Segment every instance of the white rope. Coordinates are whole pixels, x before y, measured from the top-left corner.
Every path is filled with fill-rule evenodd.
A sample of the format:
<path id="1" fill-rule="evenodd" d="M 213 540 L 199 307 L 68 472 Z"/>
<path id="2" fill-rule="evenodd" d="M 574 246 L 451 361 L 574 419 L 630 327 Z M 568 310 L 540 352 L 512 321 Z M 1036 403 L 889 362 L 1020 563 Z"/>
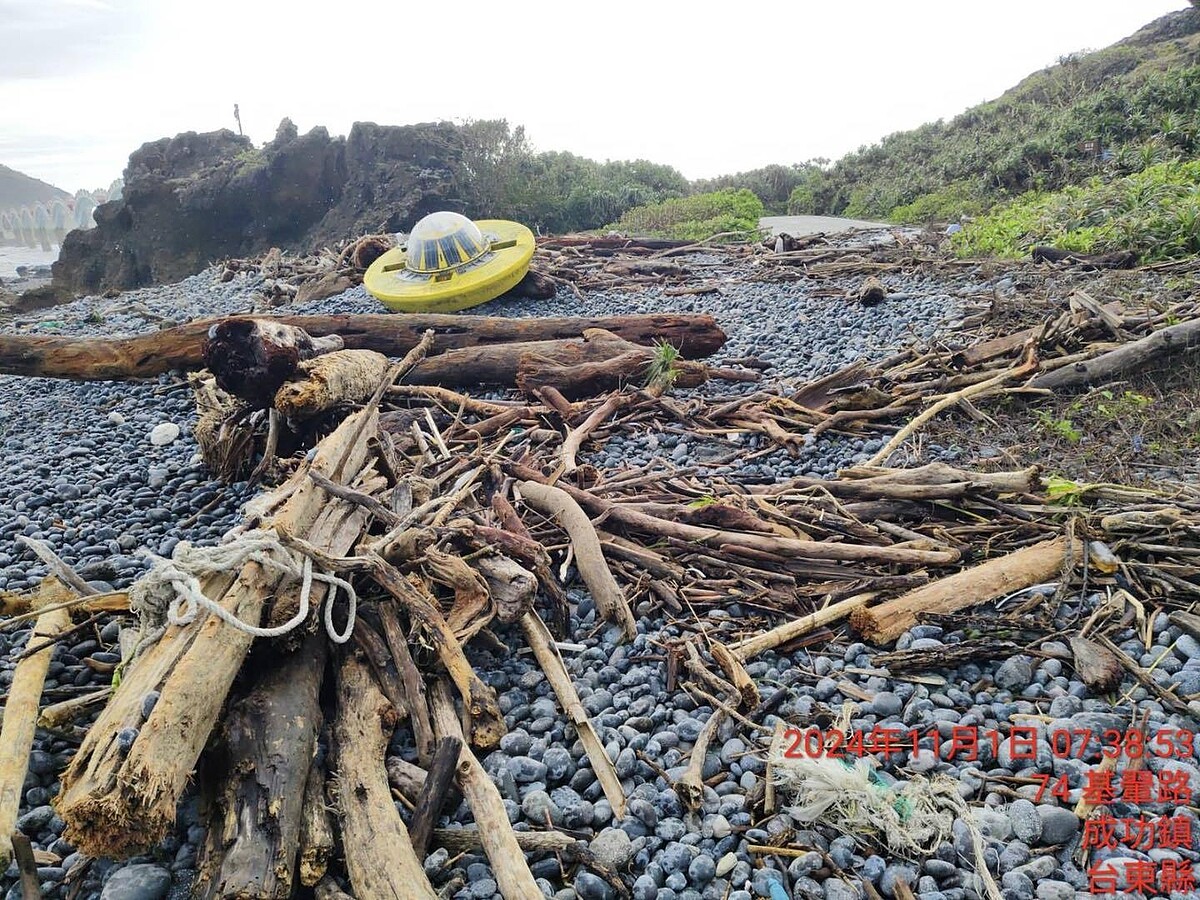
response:
<path id="1" fill-rule="evenodd" d="M 311 557 L 283 546 L 274 530 L 256 529 L 239 535 L 230 542 L 210 547 L 197 547 L 188 542 L 179 542 L 170 559 L 151 555 L 152 568 L 130 588 L 130 608 L 141 618 L 143 636 L 156 629 L 160 635 L 166 624 L 182 626 L 194 622 L 202 609 L 241 631 L 255 637 L 276 637 L 289 633 L 304 622 L 309 614 L 312 583 L 316 581 L 329 585 L 323 613 L 324 624 L 331 641 L 340 644 L 347 642 L 353 632 L 357 610 L 357 594 L 349 582 L 334 575 L 314 570 Z M 198 580 L 206 576 L 238 570 L 248 562 L 255 562 L 267 569 L 301 581 L 298 612 L 288 621 L 278 626 L 264 628 L 245 621 L 203 594 Z M 343 632 L 338 632 L 333 621 L 334 602 L 339 588 L 345 591 L 347 598 L 347 619 Z"/>

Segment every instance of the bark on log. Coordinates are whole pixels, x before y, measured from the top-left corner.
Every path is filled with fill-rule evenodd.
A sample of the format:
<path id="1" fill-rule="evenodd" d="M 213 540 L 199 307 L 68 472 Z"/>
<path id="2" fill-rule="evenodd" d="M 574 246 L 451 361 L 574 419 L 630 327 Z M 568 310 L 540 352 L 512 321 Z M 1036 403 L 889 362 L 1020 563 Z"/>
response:
<path id="1" fill-rule="evenodd" d="M 288 316 L 276 320 L 302 329 L 312 336 L 340 335 L 346 349 L 368 349 L 396 357 L 414 348 L 428 328 L 436 332 L 431 354 L 451 349 L 521 341 L 540 341 L 579 338 L 587 328 L 603 328 L 633 343 L 648 345 L 664 339 L 689 359 L 706 358 L 725 344 L 725 335 L 712 316 L 659 314 L 634 316 L 519 319 L 444 314 Z M 115 339 L 81 338 L 41 335 L 0 335 L 0 374 L 66 378 L 83 380 L 149 378 L 174 369 L 192 370 L 201 367 L 203 343 L 210 328 L 222 320 L 210 319 L 132 337 Z"/>
<path id="2" fill-rule="evenodd" d="M 299 882 L 306 887 L 312 887 L 324 878 L 335 848 L 335 839 L 327 803 L 326 790 L 326 772 L 319 758 L 313 757 L 304 790 L 298 861 Z"/>
<path id="3" fill-rule="evenodd" d="M 388 359 L 382 354 L 366 350 L 342 350 L 317 357 L 300 365 L 296 380 L 289 381 L 276 391 L 273 402 L 276 409 L 284 415 L 294 419 L 310 418 L 340 405 L 360 403 L 370 398 L 387 371 Z"/>
<path id="4" fill-rule="evenodd" d="M 498 885 L 505 900 L 542 900 L 543 895 L 536 884 L 510 824 L 499 791 L 476 757 L 465 744 L 460 752 L 456 776 L 458 784 L 472 811 L 485 852 L 490 862 Z M 431 686 L 432 715 L 438 738 L 455 737 L 463 741 L 461 728 L 448 683 L 440 680 Z"/>
<path id="5" fill-rule="evenodd" d="M 537 593 L 538 581 L 534 574 L 506 556 L 493 555 L 481 557 L 472 564 L 485 579 L 497 617 L 503 623 L 510 624 L 519 620 L 533 605 Z"/>
<path id="6" fill-rule="evenodd" d="M 258 681 L 246 695 L 233 704 L 223 720 L 221 748 L 216 752 L 214 770 L 222 773 L 202 855 L 194 896 L 198 898 L 289 898 L 293 890 L 303 817 L 303 804 L 321 718 L 319 695 L 325 667 L 327 639 L 323 632 L 310 635 L 299 651 L 265 660 Z"/>
<path id="7" fill-rule="evenodd" d="M 422 863 L 414 851 L 407 830 L 392 801 L 384 765 L 384 754 L 395 720 L 395 713 L 376 685 L 365 662 L 351 653 L 344 659 L 339 672 L 337 716 L 334 731 L 337 766 L 338 800 L 342 815 L 343 850 L 353 890 L 357 896 L 385 900 L 437 900 L 437 896 L 424 873 Z"/>
<path id="8" fill-rule="evenodd" d="M 411 822 L 410 835 L 413 847 L 418 859 L 424 859 L 427 853 L 435 822 L 441 810 L 448 800 L 462 746 L 461 740 L 454 736 L 447 736 L 438 741 L 431 765 L 415 806 Z"/>
<path id="9" fill-rule="evenodd" d="M 850 615 L 851 626 L 866 639 L 876 644 L 889 643 L 917 623 L 917 613 L 949 614 L 1058 577 L 1062 569 L 1068 552 L 1081 553 L 1078 543 L 1073 548 L 1064 536 L 1024 548 L 1002 557 L 993 559 L 916 589 L 876 607 L 855 609 Z"/>
<path id="10" fill-rule="evenodd" d="M 591 594 L 601 618 L 618 624 L 629 641 L 636 637 L 636 623 L 629 605 L 606 562 L 595 528 L 581 507 L 569 493 L 559 488 L 532 481 L 524 481 L 519 486 L 522 495 L 529 504 L 545 514 L 554 517 L 568 533 L 575 549 L 575 561 L 581 577 Z"/>
<path id="11" fill-rule="evenodd" d="M 1035 377 L 1029 383 L 1029 387 L 1054 390 L 1067 390 L 1108 381 L 1140 368 L 1157 357 L 1196 350 L 1200 345 L 1200 318 L 1163 328 L 1146 337 L 1129 343 L 1089 360 L 1078 362 Z"/>
<path id="12" fill-rule="evenodd" d="M 170 628 L 126 673 L 108 706 L 90 730 L 63 776 L 58 811 L 67 824 L 67 836 L 81 851 L 96 856 L 127 856 L 161 840 L 175 821 L 176 808 L 254 638 L 211 614 L 189 625 Z M 360 536 L 367 513 L 351 503 L 330 497 L 301 469 L 281 487 L 259 499 L 255 509 L 278 509 L 272 520 L 275 526 L 336 557 L 347 553 Z M 280 577 L 251 561 L 238 572 L 212 578 L 203 587 L 206 593 L 242 620 L 260 625 L 268 599 L 274 596 L 276 608 L 293 604 L 299 584 L 280 585 Z M 378 418 L 373 408 L 349 416 L 334 433 L 321 442 L 310 467 L 336 481 L 350 480 L 366 466 L 370 451 L 363 432 L 374 434 Z M 141 716 L 142 698 L 152 690 L 161 694 L 148 718 Z M 313 584 L 310 598 L 315 605 L 324 600 L 325 585 Z M 117 738 L 124 729 L 134 729 L 137 736 L 127 753 L 125 738 Z"/>
<path id="13" fill-rule="evenodd" d="M 45 644 L 44 648 L 20 660 L 17 664 L 9 687 L 0 734 L 0 868 L 7 868 L 13 853 L 11 837 L 15 829 L 32 747 L 42 692 L 55 645 L 45 641 L 71 627 L 70 613 L 63 608 L 42 613 L 38 618 L 29 639 L 30 648 Z"/>

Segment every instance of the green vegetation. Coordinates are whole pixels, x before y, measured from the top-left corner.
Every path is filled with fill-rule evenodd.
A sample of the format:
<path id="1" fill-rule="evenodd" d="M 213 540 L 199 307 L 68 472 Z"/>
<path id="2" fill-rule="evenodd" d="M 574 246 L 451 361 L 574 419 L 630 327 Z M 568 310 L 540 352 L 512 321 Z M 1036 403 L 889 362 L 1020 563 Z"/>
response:
<path id="1" fill-rule="evenodd" d="M 1069 418 L 1057 418 L 1045 411 L 1037 411 L 1036 415 L 1042 429 L 1048 434 L 1064 439 L 1073 444 L 1078 443 L 1084 435 Z"/>
<path id="2" fill-rule="evenodd" d="M 691 191 L 688 181 L 674 168 L 642 160 L 599 163 L 567 152 L 533 152 L 522 127 L 511 128 L 504 119 L 469 122 L 462 129 L 465 144 L 462 194 L 470 199 L 468 212 L 476 218 L 512 218 L 546 233 L 563 233 L 600 228 L 634 207 L 683 196 Z"/>
<path id="3" fill-rule="evenodd" d="M 940 121 L 885 137 L 879 143 L 850 153 L 813 180 L 791 211 L 871 218 L 893 215 L 904 221 L 921 221 L 928 216 L 945 221 L 972 214 L 1030 191 L 1056 191 L 1098 175 L 1121 177 L 1174 157 L 1191 157 L 1200 152 L 1200 10 L 1186 10 L 1163 17 L 1122 42 L 1102 50 L 1065 56 L 1055 65 L 1030 76 L 996 100 L 981 104 L 948 121 Z"/>
<path id="4" fill-rule="evenodd" d="M 747 189 L 760 198 L 768 214 L 794 213 L 791 207 L 794 200 L 811 194 L 811 182 L 823 176 L 823 168 L 829 164 L 829 160 L 824 158 L 787 166 L 774 164 L 759 169 L 693 182 L 694 192 L 701 193 Z"/>
<path id="5" fill-rule="evenodd" d="M 956 251 L 963 256 L 993 255 L 1010 258 L 1024 255 L 1033 244 L 1050 244 L 1061 249 L 1086 253 L 1098 253 L 1121 249 L 1136 250 L 1145 262 L 1182 257 L 1200 252 L 1200 160 L 1185 163 L 1176 161 L 1151 166 L 1136 174 L 1110 181 L 1097 177 L 1080 186 L 1073 186 L 1054 193 L 1030 193 L 973 222 L 953 238 Z"/>
<path id="6" fill-rule="evenodd" d="M 743 238 L 757 234 L 759 218 L 764 215 L 764 206 L 758 196 L 748 189 L 728 190 L 673 199 L 628 210 L 611 228 L 625 233 L 697 241 L 719 234 L 734 232 L 741 234 Z"/>
<path id="7" fill-rule="evenodd" d="M 1170 13 L 1109 48 L 1066 55 L 998 97 L 952 118 L 894 134 L 831 163 L 825 159 L 762 168 L 690 183 L 674 168 L 645 161 L 601 163 L 566 153 L 538 153 L 531 148 L 522 129 L 498 120 L 465 124 L 460 176 L 470 215 L 515 217 L 546 233 L 590 230 L 615 222 L 618 229 L 690 239 L 754 227 L 752 218 L 763 213 L 835 215 L 919 224 L 983 217 L 959 241 L 960 252 L 1018 255 L 1036 240 L 1079 252 L 1135 248 L 1152 261 L 1197 251 L 1197 172 L 1186 162 L 1200 157 L 1200 8 Z M 757 197 L 757 207 L 727 198 Z"/>
<path id="8" fill-rule="evenodd" d="M 899 224 L 918 225 L 954 221 L 963 216 L 976 216 L 984 212 L 990 204 L 980 191 L 977 185 L 965 179 L 951 183 L 943 188 L 921 196 L 911 203 L 895 207 L 890 214 L 891 220 Z"/>
<path id="9" fill-rule="evenodd" d="M 648 388 L 665 390 L 673 384 L 679 373 L 676 363 L 680 355 L 679 350 L 673 345 L 664 340 L 660 340 L 656 345 L 654 355 L 646 372 L 646 384 Z"/>

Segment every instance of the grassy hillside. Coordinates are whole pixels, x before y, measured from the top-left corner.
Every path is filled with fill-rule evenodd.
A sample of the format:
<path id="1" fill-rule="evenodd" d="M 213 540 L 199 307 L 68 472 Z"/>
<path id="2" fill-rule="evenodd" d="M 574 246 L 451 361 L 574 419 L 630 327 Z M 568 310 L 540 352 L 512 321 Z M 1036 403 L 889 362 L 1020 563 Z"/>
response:
<path id="1" fill-rule="evenodd" d="M 70 199 L 70 194 L 53 186 L 3 165 L 0 165 L 0 209 L 16 208 L 40 202 L 47 203 L 57 199 L 64 201 Z"/>
<path id="2" fill-rule="evenodd" d="M 1189 9 L 1160 18 L 1125 40 L 1103 50 L 1073 54 L 1032 75 L 994 101 L 981 104 L 952 119 L 893 134 L 842 159 L 829 168 L 809 167 L 804 183 L 794 186 L 789 207 L 792 213 L 823 213 L 865 218 L 891 216 L 902 222 L 945 220 L 979 212 L 1030 191 L 1054 191 L 1096 177 L 1123 177 L 1169 160 L 1200 156 L 1200 9 Z M 1102 156 L 1088 151 L 1083 142 L 1098 141 Z"/>

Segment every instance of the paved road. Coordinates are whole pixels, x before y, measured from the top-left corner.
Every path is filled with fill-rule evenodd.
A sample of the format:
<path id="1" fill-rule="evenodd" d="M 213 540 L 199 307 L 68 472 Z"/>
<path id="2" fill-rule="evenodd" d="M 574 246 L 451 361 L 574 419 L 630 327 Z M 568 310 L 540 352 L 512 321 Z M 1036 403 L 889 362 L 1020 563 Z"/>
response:
<path id="1" fill-rule="evenodd" d="M 818 233 L 833 233 L 864 229 L 884 228 L 889 227 L 887 223 L 883 223 L 823 216 L 773 216 L 760 218 L 760 226 L 771 230 L 772 234 L 786 233 L 796 237 Z"/>

